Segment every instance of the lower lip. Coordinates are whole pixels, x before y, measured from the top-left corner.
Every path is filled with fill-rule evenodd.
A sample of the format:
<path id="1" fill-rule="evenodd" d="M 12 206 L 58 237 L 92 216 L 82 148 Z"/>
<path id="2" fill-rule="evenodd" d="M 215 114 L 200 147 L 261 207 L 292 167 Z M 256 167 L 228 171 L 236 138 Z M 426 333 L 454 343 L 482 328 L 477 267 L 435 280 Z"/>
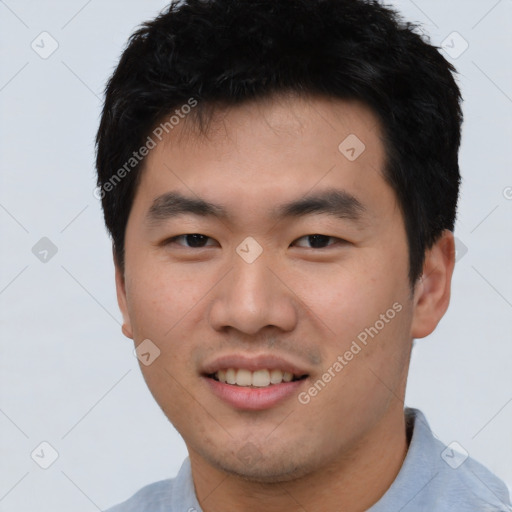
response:
<path id="1" fill-rule="evenodd" d="M 270 408 L 278 404 L 293 395 L 297 395 L 298 389 L 303 385 L 307 378 L 295 381 L 287 382 L 283 382 L 279 384 L 274 384 L 267 387 L 244 387 L 220 382 L 212 378 L 207 377 L 203 377 L 209 386 L 211 391 L 218 397 L 233 407 L 238 409 L 249 410 L 262 410 Z"/>

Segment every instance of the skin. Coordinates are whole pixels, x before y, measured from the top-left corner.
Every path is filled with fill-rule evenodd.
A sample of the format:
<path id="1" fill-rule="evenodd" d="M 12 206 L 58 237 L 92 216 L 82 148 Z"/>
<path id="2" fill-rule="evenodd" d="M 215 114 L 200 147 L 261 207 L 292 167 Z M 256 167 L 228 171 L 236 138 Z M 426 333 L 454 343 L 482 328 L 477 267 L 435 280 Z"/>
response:
<path id="1" fill-rule="evenodd" d="M 395 479 L 408 449 L 403 404 L 412 340 L 430 335 L 448 307 L 455 252 L 452 233 L 447 230 L 426 254 L 424 272 L 412 290 L 408 278 L 408 247 L 402 214 L 393 191 L 383 178 L 384 151 L 378 119 L 363 104 L 319 97 L 300 98 L 289 95 L 218 110 L 205 138 L 185 119 L 148 155 L 126 228 L 124 274 L 116 264 L 116 284 L 124 334 L 138 344 L 148 338 L 162 351 L 152 364 L 140 367 L 153 396 L 185 441 L 190 457 L 196 493 L 204 512 L 307 510 L 313 512 L 332 510 L 363 511 L 379 500 Z M 289 358 L 306 368 L 309 376 L 299 389 L 306 392 L 366 328 L 373 325 L 396 302 L 403 308 L 308 404 L 301 404 L 295 396 L 264 411 L 238 411 L 212 394 L 200 374 L 202 365 L 216 356 L 231 353 L 257 354 L 270 353 Z M 352 193 L 366 208 L 361 224 L 320 214 L 276 221 L 269 218 L 269 208 L 332 187 Z M 149 227 L 144 218 L 154 199 L 172 190 L 223 205 L 230 212 L 227 220 L 186 215 Z M 235 248 L 249 235 L 261 245 L 263 253 L 250 265 L 240 257 Z M 352 163 L 337 148 L 349 134 L 355 134 L 367 147 Z M 189 247 L 185 239 L 163 244 L 168 238 L 195 232 L 210 237 L 203 248 Z M 308 234 L 330 235 L 321 248 L 312 248 Z M 254 456 L 249 464 L 243 456 L 249 443 Z"/>

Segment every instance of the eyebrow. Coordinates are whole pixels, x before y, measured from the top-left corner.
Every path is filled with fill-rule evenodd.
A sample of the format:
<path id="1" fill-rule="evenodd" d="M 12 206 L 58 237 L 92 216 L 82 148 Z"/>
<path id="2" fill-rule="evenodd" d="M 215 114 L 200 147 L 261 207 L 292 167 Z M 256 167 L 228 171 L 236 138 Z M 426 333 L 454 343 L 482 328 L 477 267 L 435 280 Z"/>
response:
<path id="1" fill-rule="evenodd" d="M 310 194 L 306 196 L 275 207 L 270 210 L 270 218 L 280 220 L 287 218 L 297 218 L 315 214 L 325 214 L 341 219 L 350 220 L 356 222 L 362 222 L 366 207 L 354 196 L 346 191 L 332 188 L 315 194 Z M 227 219 L 229 216 L 227 211 L 223 206 L 206 201 L 200 198 L 189 197 L 177 192 L 168 192 L 156 198 L 153 202 L 146 215 L 146 220 L 149 225 L 154 227 L 169 219 L 182 215 L 192 215 L 204 217 L 213 217 L 219 219 Z"/>

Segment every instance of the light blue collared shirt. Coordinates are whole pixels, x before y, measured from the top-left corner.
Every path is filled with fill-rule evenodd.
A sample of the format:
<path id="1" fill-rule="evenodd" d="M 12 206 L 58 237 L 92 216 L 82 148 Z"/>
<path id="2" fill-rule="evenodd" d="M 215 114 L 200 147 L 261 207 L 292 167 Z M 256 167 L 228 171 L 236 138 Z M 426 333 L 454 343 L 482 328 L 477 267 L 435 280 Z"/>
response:
<path id="1" fill-rule="evenodd" d="M 447 447 L 433 436 L 425 417 L 418 409 L 405 408 L 405 412 L 408 428 L 412 435 L 407 454 L 399 473 L 387 492 L 366 512 L 512 512 L 508 490 L 504 483 L 483 466 L 464 454 L 453 450 L 454 446 Z M 176 477 L 151 484 L 143 488 L 128 500 L 106 511 L 109 512 L 202 512 L 194 490 L 189 457 L 183 463 Z"/>

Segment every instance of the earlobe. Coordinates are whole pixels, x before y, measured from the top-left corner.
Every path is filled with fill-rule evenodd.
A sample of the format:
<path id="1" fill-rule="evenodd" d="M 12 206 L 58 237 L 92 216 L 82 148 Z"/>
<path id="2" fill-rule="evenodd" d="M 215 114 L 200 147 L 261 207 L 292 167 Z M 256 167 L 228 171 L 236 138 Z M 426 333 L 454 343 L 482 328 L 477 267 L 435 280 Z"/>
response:
<path id="1" fill-rule="evenodd" d="M 115 278 L 117 299 L 119 307 L 121 311 L 123 318 L 122 331 L 124 335 L 128 338 L 133 339 L 133 335 L 132 328 L 127 305 L 125 279 L 122 271 L 116 260 L 115 256 L 114 254 L 115 274 Z"/>
<path id="2" fill-rule="evenodd" d="M 127 323 L 123 321 L 123 324 L 121 328 L 122 332 L 127 338 L 132 339 L 133 339 L 133 335 L 131 331 L 131 329 L 127 324 Z"/>
<path id="3" fill-rule="evenodd" d="M 414 294 L 414 308 L 411 332 L 411 338 L 421 338 L 430 334 L 435 328 L 447 310 L 450 300 L 451 282 L 455 261 L 455 249 L 453 233 L 446 229 L 436 243 L 426 252 L 422 275 L 416 284 Z"/>

